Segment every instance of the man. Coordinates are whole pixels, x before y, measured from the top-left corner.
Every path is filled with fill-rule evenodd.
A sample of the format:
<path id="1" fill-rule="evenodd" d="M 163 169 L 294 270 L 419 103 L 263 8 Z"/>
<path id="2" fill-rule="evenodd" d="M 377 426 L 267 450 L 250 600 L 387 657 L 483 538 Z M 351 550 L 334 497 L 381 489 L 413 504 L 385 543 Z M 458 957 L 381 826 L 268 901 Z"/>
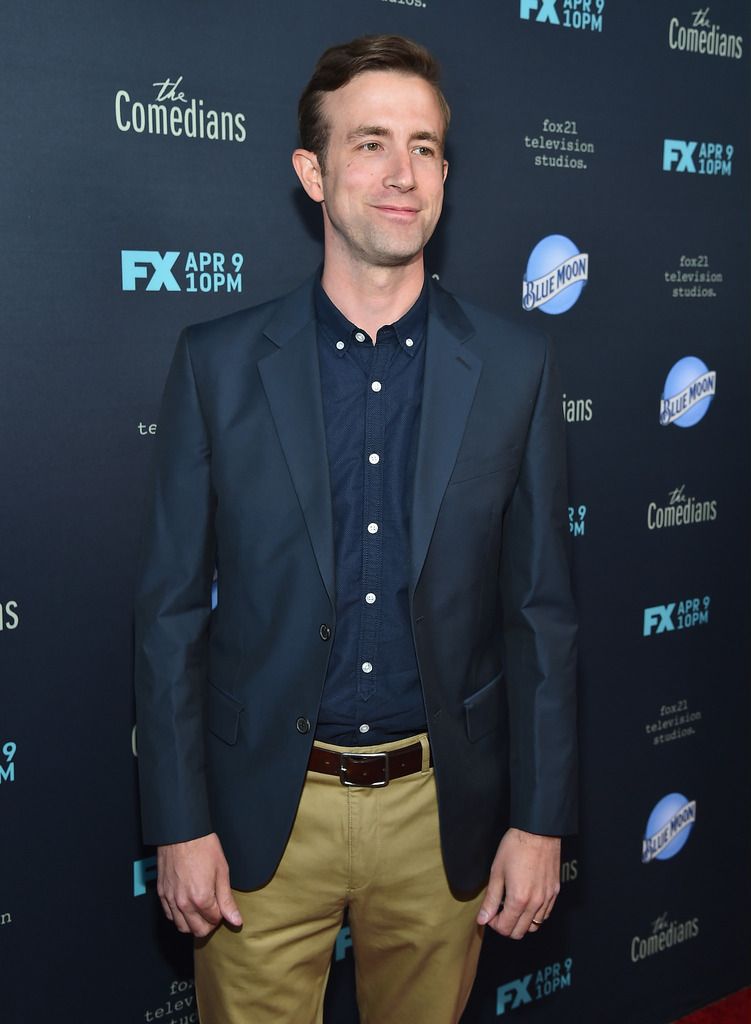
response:
<path id="1" fill-rule="evenodd" d="M 170 371 L 161 412 L 156 477 L 137 604 L 139 744 L 145 841 L 158 844 L 159 892 L 165 912 L 181 931 L 196 935 L 196 983 L 203 1024 L 320 1021 L 327 969 L 343 913 L 348 907 L 363 1022 L 457 1022 L 471 988 L 485 924 L 514 939 L 537 930 L 550 914 L 558 889 L 560 836 L 574 828 L 574 626 L 565 553 L 564 451 L 558 390 L 545 339 L 457 301 L 426 279 L 422 254 L 442 209 L 448 112 L 431 55 L 401 37 L 366 37 L 326 51 L 300 101 L 301 143 L 292 160 L 304 190 L 323 210 L 323 271 L 287 297 L 184 331 Z M 211 581 L 218 569 L 218 604 L 211 612 Z"/>

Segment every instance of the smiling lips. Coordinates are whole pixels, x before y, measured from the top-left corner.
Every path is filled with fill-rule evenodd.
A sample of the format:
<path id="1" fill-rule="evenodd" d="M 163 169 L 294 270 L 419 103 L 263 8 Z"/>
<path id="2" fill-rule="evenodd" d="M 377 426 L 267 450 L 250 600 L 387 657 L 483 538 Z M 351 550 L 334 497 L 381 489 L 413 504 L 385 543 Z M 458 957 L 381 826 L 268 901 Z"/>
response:
<path id="1" fill-rule="evenodd" d="M 394 215 L 400 217 L 407 217 L 416 215 L 419 211 L 417 208 L 396 206 L 392 205 L 379 205 L 375 204 L 374 208 L 381 212 Z"/>

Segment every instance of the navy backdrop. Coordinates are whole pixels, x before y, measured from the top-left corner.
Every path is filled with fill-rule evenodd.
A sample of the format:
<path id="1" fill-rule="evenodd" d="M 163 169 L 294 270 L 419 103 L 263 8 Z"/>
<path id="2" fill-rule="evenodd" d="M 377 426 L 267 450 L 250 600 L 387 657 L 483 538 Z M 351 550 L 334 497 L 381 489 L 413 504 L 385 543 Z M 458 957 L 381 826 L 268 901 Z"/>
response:
<path id="1" fill-rule="evenodd" d="M 154 888 L 153 851 L 140 845 L 136 791 L 137 742 L 133 732 L 131 629 L 133 574 L 162 384 L 180 327 L 277 295 L 300 281 L 320 261 L 319 211 L 303 197 L 290 166 L 297 98 L 323 48 L 364 32 L 398 32 L 425 42 L 440 58 L 452 114 L 446 211 L 428 253 L 428 269 L 458 295 L 545 326 L 558 343 L 569 444 L 573 569 L 581 619 L 582 833 L 566 847 L 559 909 L 541 933 L 518 944 L 489 935 L 465 1021 L 664 1022 L 749 981 L 748 695 L 746 630 L 749 610 L 748 346 L 750 22 L 747 4 L 726 0 L 698 9 L 691 0 L 326 0 L 322 3 L 177 0 L 61 3 L 7 3 L 0 38 L 0 257 L 2 516 L 0 535 L 0 804 L 3 865 L 0 874 L 0 1005 L 8 1022 L 196 1022 L 188 942 L 162 921 Z M 346 926 L 339 935 L 326 1005 L 331 1024 L 355 1022 L 351 954 Z"/>

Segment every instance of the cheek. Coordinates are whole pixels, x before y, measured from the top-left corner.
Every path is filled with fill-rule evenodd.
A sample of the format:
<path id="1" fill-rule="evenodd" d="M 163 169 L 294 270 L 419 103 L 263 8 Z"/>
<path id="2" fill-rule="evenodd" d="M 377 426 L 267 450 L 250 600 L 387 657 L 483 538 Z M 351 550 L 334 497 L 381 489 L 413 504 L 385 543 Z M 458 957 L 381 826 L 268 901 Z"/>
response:
<path id="1" fill-rule="evenodd" d="M 331 194 L 341 201 L 348 201 L 356 196 L 361 192 L 371 187 L 376 177 L 375 168 L 364 168 L 358 165 L 357 160 L 349 161 L 344 167 L 342 174 L 332 181 Z"/>
<path id="2" fill-rule="evenodd" d="M 436 169 L 432 169 L 423 177 L 423 185 L 427 194 L 429 194 L 435 203 L 441 203 L 444 189 L 442 172 Z"/>
<path id="3" fill-rule="evenodd" d="M 436 214 L 440 213 L 443 201 L 443 192 L 439 189 L 432 190 L 430 201 L 431 210 Z"/>

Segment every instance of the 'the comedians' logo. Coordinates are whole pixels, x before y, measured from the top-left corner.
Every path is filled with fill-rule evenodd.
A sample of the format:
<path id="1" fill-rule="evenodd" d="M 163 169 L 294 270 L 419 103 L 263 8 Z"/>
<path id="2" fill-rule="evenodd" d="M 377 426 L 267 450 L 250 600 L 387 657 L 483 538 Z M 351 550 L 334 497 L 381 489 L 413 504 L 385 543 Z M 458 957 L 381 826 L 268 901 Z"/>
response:
<path id="1" fill-rule="evenodd" d="M 671 50 L 683 51 L 741 60 L 743 53 L 743 36 L 723 32 L 719 25 L 713 23 L 710 18 L 710 7 L 701 7 L 690 12 L 690 16 L 684 15 L 685 24 L 681 24 L 679 17 L 671 17 L 668 27 L 668 42 Z"/>
<path id="2" fill-rule="evenodd" d="M 562 235 L 552 235 L 544 238 L 535 246 L 530 254 L 523 280 L 522 305 L 526 311 L 537 309 L 549 314 L 559 314 L 567 311 L 576 303 L 588 278 L 588 254 L 580 252 L 574 242 Z"/>
<path id="3" fill-rule="evenodd" d="M 710 371 L 702 360 L 693 356 L 687 356 L 678 361 L 671 369 L 666 379 L 660 403 L 660 424 L 664 426 L 671 424 L 681 427 L 691 427 L 700 421 L 706 413 L 716 392 L 716 371 Z"/>
<path id="4" fill-rule="evenodd" d="M 653 860 L 667 860 L 676 855 L 686 843 L 696 818 L 696 800 L 691 800 L 679 793 L 671 793 L 660 800 L 653 809 L 648 820 L 642 844 L 642 862 L 647 863 Z"/>
<path id="5" fill-rule="evenodd" d="M 115 95 L 115 121 L 119 131 L 216 141 L 245 142 L 247 135 L 244 114 L 228 111 L 219 111 L 207 108 L 204 99 L 191 97 L 184 91 L 183 76 L 179 75 L 174 81 L 167 77 L 150 85 L 156 92 L 151 101 L 134 100 L 126 89 L 119 89 Z"/>

